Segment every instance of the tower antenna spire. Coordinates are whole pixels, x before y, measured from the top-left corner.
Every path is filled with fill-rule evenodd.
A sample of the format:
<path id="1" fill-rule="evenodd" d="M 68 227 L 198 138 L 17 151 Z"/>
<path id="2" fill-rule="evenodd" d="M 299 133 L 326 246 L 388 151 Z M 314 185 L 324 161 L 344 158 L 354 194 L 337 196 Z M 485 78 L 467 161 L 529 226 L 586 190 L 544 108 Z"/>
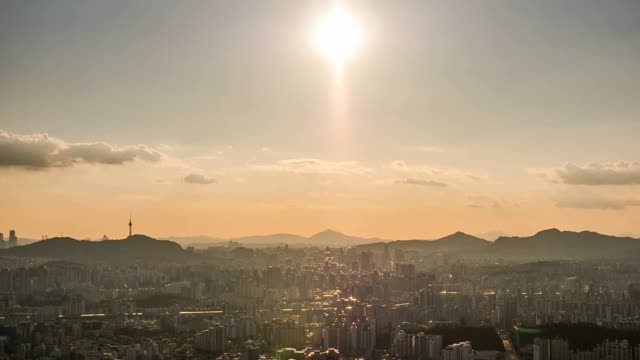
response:
<path id="1" fill-rule="evenodd" d="M 130 212 L 130 217 L 128 227 L 129 225 L 129 237 L 133 236 L 132 235 L 132 219 L 131 214 Z"/>

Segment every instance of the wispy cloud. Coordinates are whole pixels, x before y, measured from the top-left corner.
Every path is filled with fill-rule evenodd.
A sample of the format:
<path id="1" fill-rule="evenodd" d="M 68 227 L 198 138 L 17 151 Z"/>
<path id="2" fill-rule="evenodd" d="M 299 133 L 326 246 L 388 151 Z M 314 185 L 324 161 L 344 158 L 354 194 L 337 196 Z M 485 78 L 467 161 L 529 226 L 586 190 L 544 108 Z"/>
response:
<path id="1" fill-rule="evenodd" d="M 447 184 L 442 182 L 431 180 L 420 179 L 412 178 L 405 178 L 407 179 L 398 180 L 394 183 L 399 184 L 414 185 L 418 186 L 431 187 L 447 187 Z"/>
<path id="2" fill-rule="evenodd" d="M 611 210 L 623 210 L 628 207 L 640 206 L 640 200 L 638 199 L 609 195 L 597 194 L 589 192 L 584 192 L 575 192 L 565 193 L 555 197 L 555 203 L 557 207 L 562 208 L 590 209 Z"/>
<path id="3" fill-rule="evenodd" d="M 204 185 L 212 184 L 217 182 L 216 179 L 208 177 L 202 174 L 198 173 L 191 173 L 184 177 L 184 182 L 191 184 Z"/>
<path id="4" fill-rule="evenodd" d="M 409 164 L 403 160 L 395 160 L 390 163 L 389 168 L 394 171 L 410 175 L 413 178 L 427 178 L 439 182 L 447 183 L 456 182 L 477 182 L 485 180 L 489 177 L 485 174 L 453 168 L 439 168 L 424 164 L 412 165 Z"/>
<path id="5" fill-rule="evenodd" d="M 468 200 L 467 207 L 474 208 L 484 208 L 482 209 L 490 208 L 497 209 L 518 207 L 521 205 L 517 202 L 509 199 L 503 198 L 496 198 L 488 196 L 482 195 L 472 195 L 467 197 Z"/>
<path id="6" fill-rule="evenodd" d="M 333 161 L 311 158 L 299 158 L 295 159 L 290 159 L 282 160 L 272 163 L 260 163 L 248 164 L 249 168 L 256 170 L 265 171 L 283 172 L 299 174 L 325 174 L 354 175 L 371 173 L 373 170 L 354 161 Z"/>
<path id="7" fill-rule="evenodd" d="M 71 143 L 43 134 L 37 134 L 19 135 L 0 130 L 0 167 L 20 167 L 32 169 L 42 169 L 54 167 L 68 167 L 78 163 L 119 165 L 137 160 L 152 162 L 160 161 L 165 155 L 158 150 L 145 145 L 117 146 L 103 142 L 85 143 Z"/>
<path id="8" fill-rule="evenodd" d="M 409 170 L 409 166 L 407 164 L 404 160 L 393 160 L 390 165 L 392 169 L 402 171 L 407 171 Z"/>
<path id="9" fill-rule="evenodd" d="M 578 166 L 570 163 L 559 169 L 556 169 L 556 173 L 561 182 L 567 184 L 596 186 L 603 185 L 635 185 L 640 184 L 640 161 L 620 161 L 609 163 L 590 163 L 583 166 Z"/>

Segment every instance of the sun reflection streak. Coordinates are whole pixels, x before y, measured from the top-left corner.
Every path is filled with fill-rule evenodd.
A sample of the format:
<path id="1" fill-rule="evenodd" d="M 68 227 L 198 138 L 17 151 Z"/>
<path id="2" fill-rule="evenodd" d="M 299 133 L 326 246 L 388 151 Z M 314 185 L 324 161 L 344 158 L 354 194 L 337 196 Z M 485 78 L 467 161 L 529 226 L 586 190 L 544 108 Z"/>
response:
<path id="1" fill-rule="evenodd" d="M 360 32 L 351 19 L 336 0 L 331 11 L 322 21 L 316 32 L 316 46 L 329 61 L 331 65 L 331 79 L 330 90 L 331 122 L 334 139 L 343 145 L 347 143 L 346 139 L 349 135 L 347 90 L 345 72 L 349 58 L 353 55 L 360 43 Z"/>

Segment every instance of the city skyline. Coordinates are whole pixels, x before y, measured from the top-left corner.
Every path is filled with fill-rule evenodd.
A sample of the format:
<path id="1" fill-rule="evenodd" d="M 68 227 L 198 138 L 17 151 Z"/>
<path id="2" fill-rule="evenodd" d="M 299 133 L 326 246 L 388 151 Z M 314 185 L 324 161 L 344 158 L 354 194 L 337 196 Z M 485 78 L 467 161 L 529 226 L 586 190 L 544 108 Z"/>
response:
<path id="1" fill-rule="evenodd" d="M 335 6 L 334 2 L 254 2 L 158 1 L 78 2 L 66 0 L 44 4 L 11 0 L 0 4 L 2 54 L 0 58 L 0 190 L 5 206 L 0 207 L 0 228 L 14 228 L 30 239 L 63 232 L 78 238 L 120 237 L 124 215 L 134 213 L 137 232 L 158 236 L 194 236 L 234 237 L 278 233 L 309 235 L 329 229 L 359 236 L 390 239 L 435 238 L 460 231 L 472 234 L 501 233 L 525 236 L 546 228 L 640 235 L 640 162 L 637 144 L 639 104 L 633 100 L 640 83 L 638 3 L 630 1 L 506 2 L 470 3 L 463 1 L 338 1 L 348 21 L 338 17 L 337 24 L 352 32 L 346 44 L 338 44 L 330 31 L 323 33 L 325 53 L 318 53 L 315 32 Z"/>
<path id="2" fill-rule="evenodd" d="M 16 237 L 16 232 L 13 228 L 9 233 L 13 235 L 11 246 L 31 244 L 40 240 L 47 240 L 53 238 L 68 238 L 94 241 L 115 240 L 121 240 L 137 236 L 149 236 L 153 238 L 175 241 L 183 246 L 189 246 L 195 244 L 202 246 L 218 244 L 229 241 L 234 241 L 250 247 L 257 246 L 265 246 L 277 244 L 283 244 L 301 245 L 306 244 L 316 246 L 321 245 L 313 242 L 306 243 L 318 237 L 343 238 L 355 239 L 355 243 L 348 242 L 344 245 L 363 244 L 382 242 L 410 240 L 435 241 L 454 236 L 462 235 L 493 242 L 500 238 L 513 238 L 530 237 L 544 232 L 553 231 L 572 233 L 592 233 L 604 236 L 609 236 L 621 238 L 640 238 L 634 234 L 626 232 L 613 234 L 605 233 L 600 233 L 585 229 L 579 230 L 551 228 L 539 229 L 531 233 L 523 234 L 511 234 L 499 231 L 493 231 L 475 234 L 462 231 L 457 231 L 430 237 L 408 238 L 385 238 L 377 236 L 365 236 L 358 234 L 346 233 L 336 229 L 327 228 L 313 233 L 305 234 L 290 232 L 264 233 L 253 233 L 235 236 L 219 236 L 204 234 L 175 235 L 170 234 L 160 235 L 134 231 L 131 219 L 128 224 L 128 233 L 122 235 L 118 232 L 107 232 L 91 237 L 82 237 L 63 232 L 53 233 L 44 233 L 37 236 L 31 235 Z M 0 230 L 0 241 L 4 240 L 3 234 Z"/>

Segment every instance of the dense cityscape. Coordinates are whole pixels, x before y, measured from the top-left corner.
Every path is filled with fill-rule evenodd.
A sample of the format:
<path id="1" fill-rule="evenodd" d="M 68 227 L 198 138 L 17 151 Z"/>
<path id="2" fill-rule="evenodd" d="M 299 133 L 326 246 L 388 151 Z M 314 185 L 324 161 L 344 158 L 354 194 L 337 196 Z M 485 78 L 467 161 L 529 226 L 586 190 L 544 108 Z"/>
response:
<path id="1" fill-rule="evenodd" d="M 68 238 L 53 238 L 2 250 L 0 284 L 1 303 L 0 357 L 10 359 L 278 359 L 426 359 L 640 359 L 640 265 L 635 261 L 608 259 L 514 261 L 502 258 L 473 258 L 465 249 L 486 241 L 458 232 L 444 239 L 384 242 L 345 247 L 316 244 L 263 244 L 259 247 L 246 247 L 235 241 L 220 244 L 185 246 L 132 234 L 122 240 L 80 241 Z M 579 233 L 548 230 L 560 240 Z M 419 243 L 440 248 L 419 251 Z"/>

